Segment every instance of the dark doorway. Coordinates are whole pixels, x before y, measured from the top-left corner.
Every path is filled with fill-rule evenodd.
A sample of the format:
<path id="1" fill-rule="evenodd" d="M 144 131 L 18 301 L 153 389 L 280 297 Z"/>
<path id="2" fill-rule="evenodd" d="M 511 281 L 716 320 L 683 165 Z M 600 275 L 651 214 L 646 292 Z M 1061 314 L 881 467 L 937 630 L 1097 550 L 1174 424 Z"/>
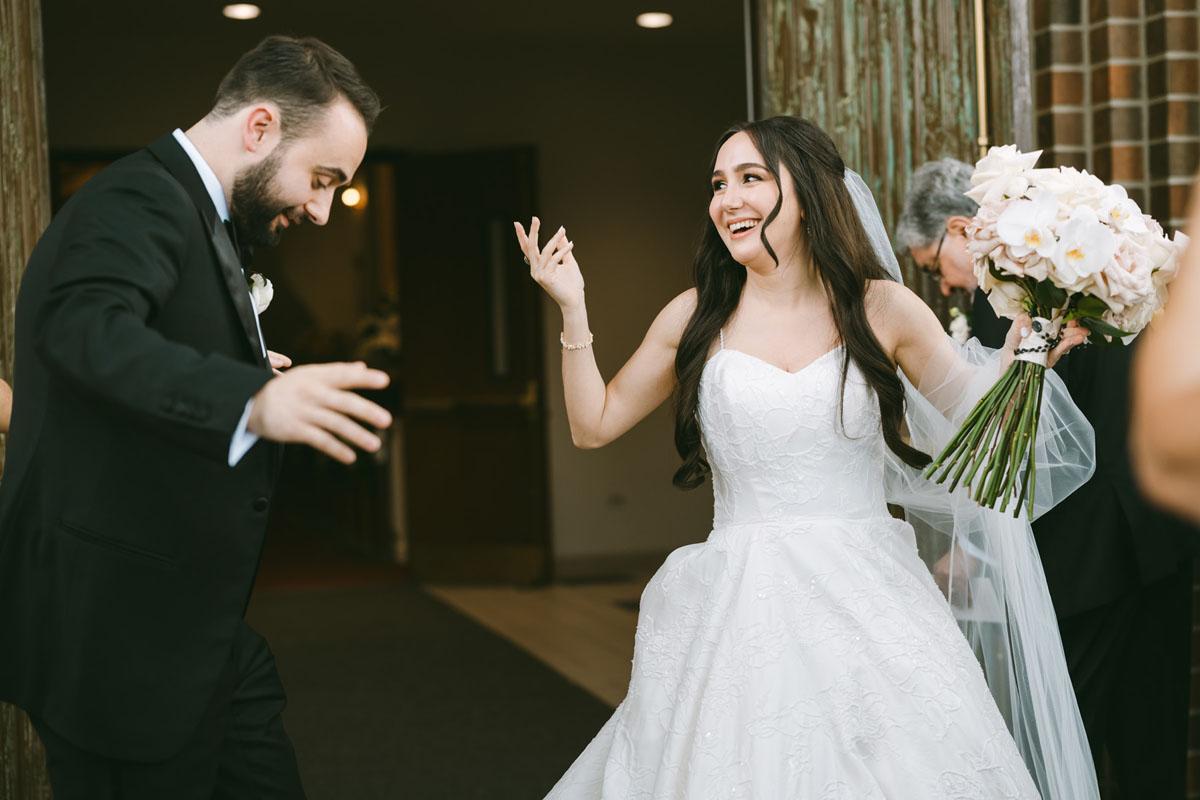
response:
<path id="1" fill-rule="evenodd" d="M 395 172 L 401 326 L 404 349 L 401 372 L 407 522 L 411 570 L 417 578 L 431 581 L 532 583 L 549 579 L 551 556 L 547 490 L 545 425 L 539 290 L 529 277 L 513 234 L 512 221 L 529 218 L 533 210 L 534 158 L 529 148 L 481 152 L 401 157 Z"/>

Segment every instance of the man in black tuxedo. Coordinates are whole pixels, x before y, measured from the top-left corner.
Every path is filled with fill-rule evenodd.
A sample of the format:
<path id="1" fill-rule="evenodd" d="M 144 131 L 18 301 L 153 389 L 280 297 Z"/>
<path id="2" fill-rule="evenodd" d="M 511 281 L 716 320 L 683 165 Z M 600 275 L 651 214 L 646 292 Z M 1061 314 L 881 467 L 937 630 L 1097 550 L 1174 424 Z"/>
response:
<path id="1" fill-rule="evenodd" d="M 1123 797 L 1180 800 L 1185 794 L 1192 599 L 1192 561 L 1198 531 L 1148 505 L 1137 489 L 1131 471 L 1128 449 L 1130 367 L 1133 347 L 1095 346 L 1075 349 L 1055 365 L 1073 400 L 1095 428 L 1097 465 L 1092 479 L 1033 524 L 1078 703 L 1097 765 L 1106 748 Z M 897 233 L 898 246 L 906 248 L 918 267 L 937 277 L 944 295 L 956 290 L 973 293 L 972 332 L 986 347 L 1002 347 L 1011 321 L 997 317 L 974 277 L 972 258 L 966 248 L 966 229 L 978 206 L 963 193 L 970 188 L 971 165 L 945 158 L 922 166 L 912 176 Z"/>
<path id="2" fill-rule="evenodd" d="M 383 388 L 388 376 L 359 364 L 312 365 L 274 373 L 289 362 L 265 350 L 241 259 L 251 247 L 275 244 L 282 230 L 302 222 L 326 223 L 335 188 L 349 181 L 363 157 L 380 102 L 346 58 L 316 39 L 270 38 L 242 57 L 220 85 L 213 110 L 185 133 L 178 130 L 102 171 L 61 209 L 33 251 L 18 296 L 13 420 L 0 511 L 0 698 L 27 710 L 44 742 L 56 800 L 104 798 L 302 798 L 295 756 L 279 719 L 285 697 L 266 643 L 243 621 L 258 565 L 282 442 L 306 443 L 348 464 L 356 447 L 376 451 L 380 440 L 354 419 L 380 427 L 390 424 L 389 414 L 352 390 Z"/>

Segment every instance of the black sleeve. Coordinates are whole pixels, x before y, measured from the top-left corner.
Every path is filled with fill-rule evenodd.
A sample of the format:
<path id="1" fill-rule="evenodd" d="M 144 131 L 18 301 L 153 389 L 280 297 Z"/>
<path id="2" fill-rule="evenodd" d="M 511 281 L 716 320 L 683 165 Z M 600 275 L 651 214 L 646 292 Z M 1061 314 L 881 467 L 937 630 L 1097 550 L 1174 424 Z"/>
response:
<path id="1" fill-rule="evenodd" d="M 224 461 L 247 401 L 272 377 L 270 371 L 220 354 L 203 355 L 192 346 L 169 340 L 149 325 L 178 286 L 181 266 L 187 262 L 188 233 L 198 227 L 195 208 L 182 189 L 170 176 L 146 169 L 82 195 L 63 229 L 61 244 L 50 266 L 49 287 L 45 303 L 37 312 L 37 350 L 50 372 L 77 391 L 91 396 L 178 443 Z"/>

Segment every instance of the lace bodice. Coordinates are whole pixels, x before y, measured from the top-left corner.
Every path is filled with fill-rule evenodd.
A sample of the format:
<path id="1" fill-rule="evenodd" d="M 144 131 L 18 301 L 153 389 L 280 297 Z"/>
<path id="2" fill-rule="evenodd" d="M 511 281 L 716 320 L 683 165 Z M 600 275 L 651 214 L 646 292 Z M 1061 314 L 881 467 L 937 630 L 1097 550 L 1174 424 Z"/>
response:
<path id="1" fill-rule="evenodd" d="M 702 440 L 713 475 L 715 506 L 714 527 L 792 518 L 832 517 L 846 519 L 887 516 L 883 482 L 883 441 L 877 400 L 857 367 L 851 362 L 846 379 L 844 402 L 840 402 L 842 350 L 840 345 L 793 374 L 743 352 L 722 347 L 706 364 L 699 388 L 699 411 Z"/>

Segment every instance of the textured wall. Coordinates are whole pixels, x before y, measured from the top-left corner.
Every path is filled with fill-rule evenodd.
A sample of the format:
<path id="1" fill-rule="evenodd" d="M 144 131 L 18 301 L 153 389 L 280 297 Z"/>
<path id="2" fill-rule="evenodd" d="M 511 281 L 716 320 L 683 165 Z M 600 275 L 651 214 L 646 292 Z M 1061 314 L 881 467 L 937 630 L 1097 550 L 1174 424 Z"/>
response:
<path id="1" fill-rule="evenodd" d="M 760 116 L 791 114 L 807 117 L 825 128 L 836 142 L 847 164 L 861 173 L 875 194 L 885 224 L 892 230 L 901 210 L 908 175 L 925 161 L 950 156 L 973 163 L 977 158 L 979 137 L 973 4 L 964 0 L 757 0 L 755 13 Z M 1013 70 L 1013 53 L 1028 52 L 1024 0 L 990 0 L 986 5 L 990 126 L 994 143 L 1013 142 L 1028 114 L 1028 69 Z M 906 283 L 920 291 L 940 312 L 946 307 L 936 288 L 902 259 Z M 1014 104 L 1014 95 L 1025 102 Z"/>
<path id="2" fill-rule="evenodd" d="M 1197 0 L 1077 0 L 1036 6 L 1034 18 L 1037 83 L 1038 145 L 1046 149 L 1045 164 L 1070 164 L 1125 186 L 1132 198 L 1166 227 L 1183 225 L 1192 181 L 1200 161 L 1200 20 Z"/>
<path id="3" fill-rule="evenodd" d="M 50 219 L 47 140 L 42 69 L 41 14 L 40 0 L 0 0 L 0 234 L 0 378 L 11 382 L 13 318 L 18 280 L 32 247 Z M 23 713 L 0 703 L 0 800 L 38 800 L 51 797 L 44 773 L 44 754 Z M 3 439 L 0 435 L 0 471 L 3 465 Z"/>

